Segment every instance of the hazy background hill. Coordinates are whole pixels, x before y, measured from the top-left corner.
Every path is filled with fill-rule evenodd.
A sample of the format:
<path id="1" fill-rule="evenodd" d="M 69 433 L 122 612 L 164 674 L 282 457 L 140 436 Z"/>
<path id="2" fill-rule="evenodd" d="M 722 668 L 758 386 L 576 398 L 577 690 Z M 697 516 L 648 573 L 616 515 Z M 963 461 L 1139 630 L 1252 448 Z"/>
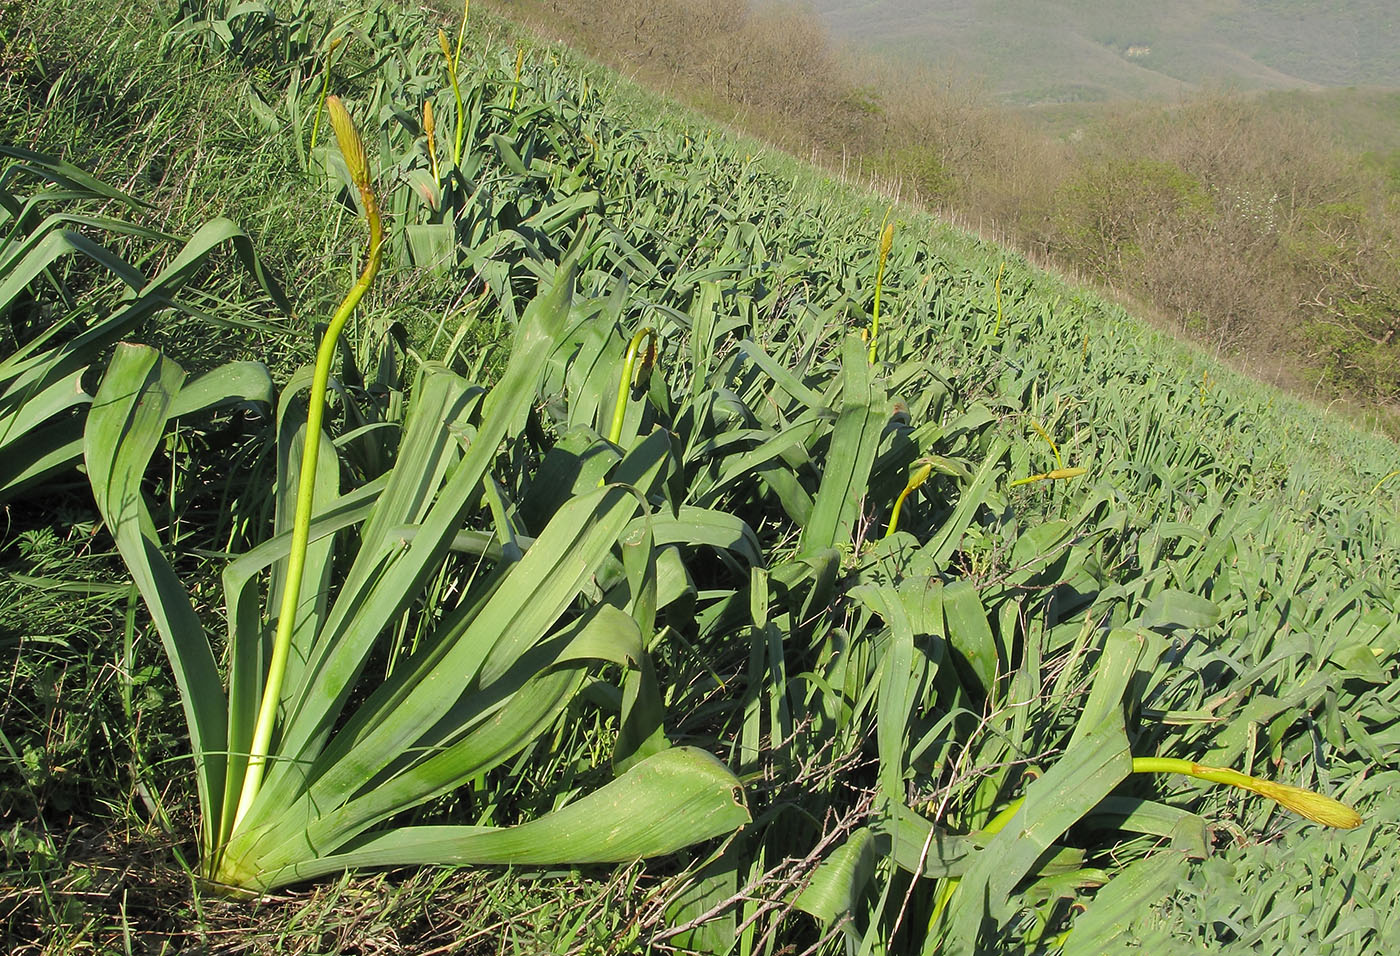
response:
<path id="1" fill-rule="evenodd" d="M 1385 410 L 1400 431 L 1400 59 L 1391 48 L 1400 28 L 1397 0 L 1220 0 L 1063 0 L 1059 2 L 774 0 L 487 0 L 494 6 L 732 124 L 896 198 L 918 202 L 1039 262 L 1111 291 L 1158 324 L 1225 354 L 1252 373 L 1321 399 L 1341 398 Z"/>
<path id="2" fill-rule="evenodd" d="M 835 38 L 906 58 L 951 67 L 986 80 L 989 92 L 1007 104 L 1025 105 L 1175 96 L 1207 83 L 1245 89 L 1286 89 L 1343 86 L 1400 86 L 1400 58 L 1394 47 L 1400 32 L 1400 4 L 1390 0 L 1194 0 L 1153 3 L 1138 0 L 939 0 L 810 0 Z"/>

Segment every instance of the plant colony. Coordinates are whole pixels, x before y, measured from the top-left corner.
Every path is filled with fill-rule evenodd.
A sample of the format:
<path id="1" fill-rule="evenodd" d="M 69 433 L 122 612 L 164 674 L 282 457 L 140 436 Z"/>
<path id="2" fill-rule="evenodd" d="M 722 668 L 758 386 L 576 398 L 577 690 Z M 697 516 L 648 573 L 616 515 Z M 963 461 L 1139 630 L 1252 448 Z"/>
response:
<path id="1" fill-rule="evenodd" d="M 821 197 L 700 127 L 669 121 L 640 129 L 627 95 L 538 50 L 492 49 L 385 3 L 329 20 L 311 6 L 193 5 L 160 41 L 209 59 L 258 64 L 244 106 L 334 210 L 351 210 L 370 230 L 357 278 L 324 330 L 316 363 L 279 387 L 259 363 L 225 363 L 193 379 L 160 350 L 126 343 L 157 312 L 218 321 L 186 291 L 232 247 L 246 293 L 287 313 L 287 297 L 240 228 L 216 219 L 184 242 L 132 223 L 141 202 L 60 161 L 6 146 L 0 300 L 11 327 L 0 386 L 5 500 L 42 508 L 44 481 L 83 468 L 104 524 L 163 643 L 185 709 L 200 811 L 199 871 L 213 889 L 250 894 L 349 868 L 398 864 L 609 863 L 695 846 L 649 945 L 752 954 L 797 941 L 852 952 L 967 952 L 1053 946 L 1086 954 L 1140 940 L 1211 940 L 1315 930 L 1355 950 L 1397 929 L 1382 897 L 1388 869 L 1307 911 L 1284 900 L 1267 918 L 1230 913 L 1227 931 L 1169 917 L 1173 889 L 1199 877 L 1223 811 L 1242 840 L 1277 831 L 1303 862 L 1372 853 L 1394 811 L 1398 553 L 1400 532 L 1382 444 L 1330 430 L 1332 467 L 1314 423 L 1206 367 L 1116 314 L 917 218 L 897 228 L 851 197 Z M 170 519 L 175 493 L 152 497 L 152 473 L 183 468 L 197 437 L 235 429 L 246 464 L 226 475 L 214 533 L 248 543 L 223 562 L 214 612 L 205 579 L 185 581 Z M 472 294 L 408 352 L 409 384 L 392 343 L 348 346 L 377 274 L 415 271 Z M 1278 802 L 1180 786 L 1159 774 L 1182 774 Z M 1302 829 L 1275 816 L 1278 804 L 1343 832 Z M 110 249 L 144 241 L 155 276 Z M 464 349 L 468 337 L 510 341 L 509 350 Z"/>

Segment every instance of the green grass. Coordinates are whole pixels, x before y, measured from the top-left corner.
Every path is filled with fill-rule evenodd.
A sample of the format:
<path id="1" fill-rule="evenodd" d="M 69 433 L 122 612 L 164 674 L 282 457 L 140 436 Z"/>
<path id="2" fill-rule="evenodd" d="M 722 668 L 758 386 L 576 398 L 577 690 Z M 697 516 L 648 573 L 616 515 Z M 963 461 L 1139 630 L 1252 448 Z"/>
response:
<path id="1" fill-rule="evenodd" d="M 722 132 L 563 52 L 528 44 L 516 88 L 516 34 L 495 20 L 468 29 L 461 91 L 471 117 L 461 169 L 432 181 L 415 117 L 433 94 L 442 148 L 460 122 L 429 18 L 377 5 L 343 22 L 373 29 L 350 44 L 332 86 L 364 129 L 392 235 L 383 276 L 349 336 L 327 417 L 344 491 L 366 487 L 408 453 L 402 425 L 429 397 L 411 374 L 441 358 L 435 381 L 465 390 L 522 377 L 502 370 L 511 337 L 572 248 L 578 268 L 571 307 L 497 445 L 475 412 L 446 426 L 445 462 L 476 439 L 489 483 L 468 488 L 442 564 L 404 593 L 365 657 L 353 708 L 495 584 L 560 515 L 622 498 L 608 479 L 635 486 L 638 517 L 600 551 L 559 627 L 605 615 L 638 635 L 629 666 L 595 667 L 534 741 L 389 824 L 514 824 L 602 793 L 639 733 L 629 714 L 659 715 L 644 743 L 701 747 L 739 775 L 754 822 L 729 838 L 639 864 L 368 869 L 291 884 L 254 903 L 223 900 L 199 881 L 198 808 L 179 702 L 155 631 L 76 470 L 15 498 L 3 540 L 4 756 L 0 756 L 6 935 L 16 952 L 219 950 L 244 952 L 423 951 L 455 944 L 468 952 L 818 951 L 1117 951 L 1131 936 L 1164 950 L 1371 952 L 1389 935 L 1395 738 L 1400 526 L 1394 443 L 1225 368 L 1101 300 L 910 208 L 901 208 L 882 278 L 878 361 L 857 337 L 870 323 L 886 199 L 838 185 L 788 156 Z M 192 309 L 133 333 L 194 368 L 265 357 L 277 388 L 287 386 L 359 263 L 355 205 L 332 163 L 304 150 L 322 72 L 315 42 L 273 29 L 240 53 L 199 32 L 171 40 L 163 68 L 150 59 L 154 41 L 91 0 L 53 37 L 21 24 L 47 61 L 11 60 L 4 79 L 31 104 L 6 119 L 5 137 L 80 162 L 152 203 L 151 225 L 184 237 L 214 214 L 237 218 L 291 292 L 293 316 L 280 316 L 233 257 L 215 253 L 179 296 L 215 317 L 256 315 L 259 338 L 218 330 Z M 166 422 L 139 484 L 161 544 L 219 661 L 226 627 L 218 569 L 278 527 L 273 505 L 279 424 L 262 399 Z M 1189 782 L 1129 777 L 1130 756 L 1190 758 L 1321 790 L 1359 807 L 1366 822 L 1348 833 L 1321 832 L 1261 800 Z M 658 364 L 615 405 L 628 342 L 643 325 L 657 329 Z M 58 277 L 84 303 L 108 289 L 80 262 Z M 894 502 L 921 461 L 939 465 L 904 502 L 897 532 L 882 539 Z M 311 38 L 333 21 L 310 3 L 282 13 Z M 353 593 L 349 558 L 327 562 L 330 595 Z M 93 129 L 80 118 L 120 93 L 128 107 Z M 170 143 L 192 173 L 149 176 Z M 1045 435 L 1080 478 L 1018 484 L 1059 466 Z M 375 545 L 369 524 L 338 539 L 343 555 Z M 166 246 L 120 245 L 154 273 Z M 84 70 L 51 111 L 38 92 Z M 392 524 L 406 544 L 431 522 L 409 516 Z"/>

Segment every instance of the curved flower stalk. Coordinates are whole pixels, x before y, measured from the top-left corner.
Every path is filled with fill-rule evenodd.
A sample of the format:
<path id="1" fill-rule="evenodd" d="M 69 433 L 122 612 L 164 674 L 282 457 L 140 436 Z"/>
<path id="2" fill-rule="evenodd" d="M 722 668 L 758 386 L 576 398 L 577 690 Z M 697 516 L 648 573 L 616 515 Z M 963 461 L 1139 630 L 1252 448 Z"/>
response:
<path id="1" fill-rule="evenodd" d="M 1030 424 L 1032 428 L 1049 446 L 1054 457 L 1057 469 L 1064 469 L 1064 464 L 1060 452 L 1056 444 L 1047 431 L 1038 421 L 1031 419 Z"/>
<path id="2" fill-rule="evenodd" d="M 896 499 L 884 537 L 888 538 L 897 530 L 902 508 L 908 496 L 924 484 L 935 472 L 956 477 L 960 472 L 958 466 L 941 456 L 931 455 L 915 463 L 905 487 Z"/>
<path id="3" fill-rule="evenodd" d="M 1392 470 L 1378 481 L 1368 493 L 1374 496 L 1380 489 L 1384 485 L 1391 479 L 1400 474 L 1400 470 Z"/>
<path id="4" fill-rule="evenodd" d="M 646 375 L 656 360 L 656 330 L 651 327 L 644 327 L 634 334 L 629 343 L 618 385 L 617 398 L 608 435 L 609 442 L 616 444 L 620 443 L 628 396 L 636 370 L 637 360 L 643 341 L 647 341 L 646 351 L 643 355 L 641 374 Z"/>
<path id="5" fill-rule="evenodd" d="M 893 507 L 887 529 L 884 537 L 889 538 L 896 530 L 904 502 L 911 493 L 927 481 L 933 471 L 933 466 L 931 462 L 924 462 L 912 471 L 906 485 L 897 498 Z"/>
<path id="6" fill-rule="evenodd" d="M 1133 773 L 1177 773 L 1219 784 L 1234 786 L 1271 799 L 1288 809 L 1322 825 L 1342 829 L 1352 829 L 1362 824 L 1362 818 L 1354 809 L 1332 798 L 1313 791 L 1244 774 L 1231 769 L 1207 766 L 1182 759 L 1154 757 L 1150 758 L 1133 758 Z"/>
<path id="7" fill-rule="evenodd" d="M 455 53 L 444 30 L 439 29 L 438 34 L 439 45 L 447 67 L 456 105 L 456 131 L 454 136 L 453 167 L 460 167 L 465 129 L 463 101 L 458 78 L 461 54 L 464 42 L 465 29 L 469 12 L 469 0 L 465 1 L 456 44 Z"/>
<path id="8" fill-rule="evenodd" d="M 1050 480 L 1065 480 L 1081 476 L 1088 471 L 1082 467 L 1065 467 L 1060 450 L 1048 432 L 1038 421 L 1031 419 L 1030 424 L 1032 429 L 1045 441 L 1052 451 L 1056 467 L 1050 471 L 1031 475 L 1011 481 L 1008 487 L 1013 488 L 1024 485 Z"/>
<path id="9" fill-rule="evenodd" d="M 306 432 L 287 571 L 272 652 L 239 801 L 231 826 L 235 831 L 261 786 L 284 679 L 305 569 L 325 397 L 337 343 L 346 322 L 373 281 L 381 265 L 383 226 L 370 180 L 368 162 L 363 142 L 339 97 L 330 96 L 326 104 L 341 153 L 345 159 L 353 181 L 360 194 L 370 232 L 366 262 L 359 277 L 336 310 L 324 334 L 318 351 L 309 401 Z"/>
<path id="10" fill-rule="evenodd" d="M 524 51 L 523 46 L 517 48 L 517 54 L 514 71 L 514 78 L 510 101 L 508 108 L 512 113 L 515 109 L 520 88 L 520 80 L 523 64 Z"/>

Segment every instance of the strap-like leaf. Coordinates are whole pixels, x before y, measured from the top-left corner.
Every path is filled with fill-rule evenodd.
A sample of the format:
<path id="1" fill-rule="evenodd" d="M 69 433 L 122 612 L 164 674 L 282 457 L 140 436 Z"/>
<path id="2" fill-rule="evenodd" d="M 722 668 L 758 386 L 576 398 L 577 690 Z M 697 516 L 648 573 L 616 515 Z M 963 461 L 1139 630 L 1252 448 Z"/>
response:
<path id="1" fill-rule="evenodd" d="M 843 346 L 841 408 L 830 442 L 821 483 L 808 522 L 803 526 L 800 548 L 803 554 L 812 554 L 831 547 L 849 546 L 854 540 L 855 528 L 884 423 L 882 390 L 874 380 L 859 339 L 849 335 Z"/>
<path id="2" fill-rule="evenodd" d="M 201 805 L 205 809 L 203 851 L 209 860 L 223 792 L 226 739 L 226 701 L 216 663 L 200 621 L 179 578 L 163 556 L 140 488 L 146 467 L 164 431 L 168 410 L 185 375 L 180 368 L 149 347 L 122 345 L 115 353 L 89 415 L 84 438 L 84 451 L 95 500 L 158 629 L 181 696 L 190 733 Z"/>
<path id="3" fill-rule="evenodd" d="M 646 759 L 604 787 L 532 822 L 506 828 L 457 826 L 407 827 L 369 838 L 342 853 L 288 867 L 267 876 L 270 887 L 353 867 L 431 863 L 466 864 L 574 864 L 624 862 L 670 853 L 701 841 L 730 832 L 750 820 L 736 777 L 709 753 L 691 748 L 671 748 Z"/>

